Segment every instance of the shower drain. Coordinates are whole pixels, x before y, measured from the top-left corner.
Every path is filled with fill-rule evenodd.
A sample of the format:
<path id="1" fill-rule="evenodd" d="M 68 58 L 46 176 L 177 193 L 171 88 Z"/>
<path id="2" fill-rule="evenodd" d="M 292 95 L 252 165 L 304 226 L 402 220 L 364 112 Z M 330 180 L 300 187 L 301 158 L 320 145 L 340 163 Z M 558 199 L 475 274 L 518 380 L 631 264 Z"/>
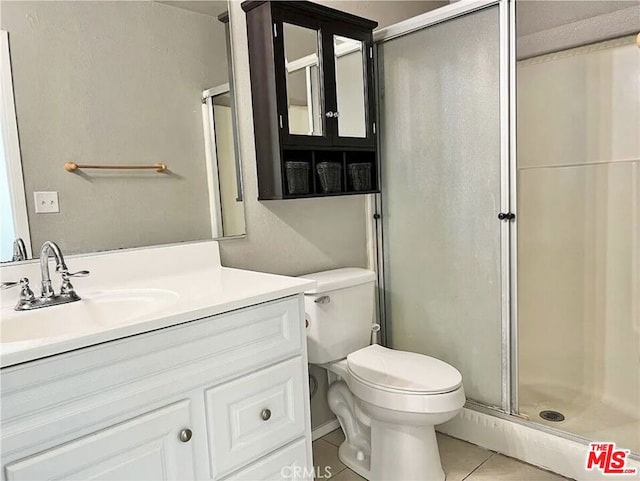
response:
<path id="1" fill-rule="evenodd" d="M 549 410 L 544 410 L 539 413 L 540 417 L 545 420 L 552 422 L 560 422 L 565 420 L 565 416 L 561 413 L 557 411 Z"/>

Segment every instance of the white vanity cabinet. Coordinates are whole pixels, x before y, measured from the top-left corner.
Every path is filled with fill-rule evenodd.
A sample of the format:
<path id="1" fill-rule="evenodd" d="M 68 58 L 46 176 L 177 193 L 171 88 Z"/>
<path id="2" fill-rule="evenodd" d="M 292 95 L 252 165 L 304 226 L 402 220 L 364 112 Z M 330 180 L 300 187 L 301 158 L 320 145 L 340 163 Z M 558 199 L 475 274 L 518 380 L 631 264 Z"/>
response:
<path id="1" fill-rule="evenodd" d="M 2 369 L 2 480 L 87 479 L 135 480 L 194 479 L 259 481 L 312 478 L 311 440 L 304 321 L 301 295 L 297 295 L 222 314 Z"/>
<path id="2" fill-rule="evenodd" d="M 134 418 L 124 422 L 6 465 L 6 478 L 13 480 L 79 479 L 148 480 L 180 479 L 187 480 L 195 479 L 192 444 L 181 442 L 177 434 L 182 427 L 191 423 L 189 401 L 183 401 Z"/>

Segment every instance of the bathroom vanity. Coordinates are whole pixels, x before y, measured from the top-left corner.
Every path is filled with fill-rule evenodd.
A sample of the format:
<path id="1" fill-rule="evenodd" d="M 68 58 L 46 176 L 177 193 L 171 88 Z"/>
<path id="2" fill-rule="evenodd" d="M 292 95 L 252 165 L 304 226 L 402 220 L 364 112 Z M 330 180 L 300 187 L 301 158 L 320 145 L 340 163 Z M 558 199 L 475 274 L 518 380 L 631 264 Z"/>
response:
<path id="1" fill-rule="evenodd" d="M 69 266 L 89 268 L 92 276 L 75 282 L 81 302 L 11 314 L 17 293 L 2 292 L 2 431 L 2 480 L 63 479 L 182 479 L 240 480 L 305 479 L 312 474 L 310 418 L 307 376 L 307 361 L 302 294 L 314 282 L 221 267 L 215 241 L 68 259 Z M 97 315 L 73 320 L 81 311 L 69 311 L 70 329 L 27 331 L 37 315 L 54 322 L 66 322 L 61 312 L 74 306 L 90 306 Z M 33 264 L 2 267 L 2 281 L 17 273 L 36 277 Z M 25 326 L 21 332 L 13 324 L 23 313 Z M 132 272 L 131 278 L 117 279 L 123 270 Z M 130 294 L 107 295 L 113 291 Z M 147 294 L 158 301 L 148 302 Z M 127 311 L 136 315 L 127 319 Z"/>

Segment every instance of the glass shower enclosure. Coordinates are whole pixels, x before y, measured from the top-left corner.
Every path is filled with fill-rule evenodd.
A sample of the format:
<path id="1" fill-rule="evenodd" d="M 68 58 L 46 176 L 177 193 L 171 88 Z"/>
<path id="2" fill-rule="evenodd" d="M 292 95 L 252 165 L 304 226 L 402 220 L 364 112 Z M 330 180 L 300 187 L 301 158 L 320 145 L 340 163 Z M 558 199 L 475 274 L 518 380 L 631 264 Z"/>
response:
<path id="1" fill-rule="evenodd" d="M 428 353 L 453 365 L 464 375 L 466 396 L 489 405 L 502 406 L 501 339 L 501 223 L 496 216 L 500 209 L 501 172 L 500 125 L 500 57 L 499 6 L 492 6 L 382 43 L 378 50 L 383 200 L 382 210 L 385 238 L 385 286 L 389 286 L 387 301 L 388 336 L 393 348 Z"/>
<path id="2" fill-rule="evenodd" d="M 611 440 L 636 453 L 640 452 L 640 108 L 640 53 L 631 36 L 516 62 L 515 1 L 463 1 L 429 13 L 427 21 L 415 21 L 377 32 L 377 54 L 382 194 L 377 198 L 381 317 L 386 343 L 393 348 L 423 353 L 443 360 L 460 369 L 470 406 L 509 416 L 574 440 Z"/>

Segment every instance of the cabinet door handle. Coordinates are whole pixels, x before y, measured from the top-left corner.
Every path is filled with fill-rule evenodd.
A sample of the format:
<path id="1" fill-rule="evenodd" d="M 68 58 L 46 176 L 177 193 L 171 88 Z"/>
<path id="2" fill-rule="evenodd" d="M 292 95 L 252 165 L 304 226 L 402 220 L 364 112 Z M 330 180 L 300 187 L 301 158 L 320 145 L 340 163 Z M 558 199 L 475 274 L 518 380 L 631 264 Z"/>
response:
<path id="1" fill-rule="evenodd" d="M 179 436 L 180 441 L 185 442 L 183 443 L 189 442 L 192 437 L 192 432 L 191 430 L 187 428 L 180 431 Z"/>
<path id="2" fill-rule="evenodd" d="M 271 411 L 268 409 L 263 409 L 261 413 L 261 417 L 264 421 L 268 421 L 271 417 Z"/>
<path id="3" fill-rule="evenodd" d="M 331 302 L 331 300 L 330 296 L 326 295 L 319 297 L 314 300 L 314 303 L 323 304 L 327 304 Z"/>

